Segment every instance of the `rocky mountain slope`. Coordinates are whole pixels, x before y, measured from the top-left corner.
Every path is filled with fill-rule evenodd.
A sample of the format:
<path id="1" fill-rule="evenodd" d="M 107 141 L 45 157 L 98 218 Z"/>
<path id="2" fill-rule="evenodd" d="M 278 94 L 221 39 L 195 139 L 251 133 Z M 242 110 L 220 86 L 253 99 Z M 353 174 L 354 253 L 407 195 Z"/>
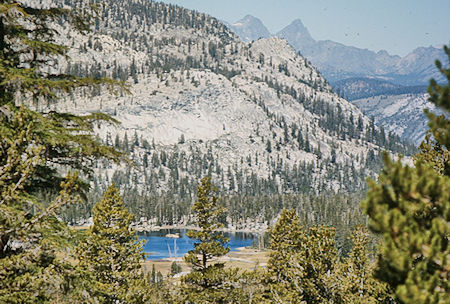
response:
<path id="1" fill-rule="evenodd" d="M 439 81 L 443 79 L 434 64 L 436 58 L 445 63 L 446 59 L 443 50 L 432 47 L 419 47 L 404 57 L 392 56 L 385 51 L 373 52 L 369 50 L 348 46 L 328 40 L 324 41 L 316 41 L 310 34 L 308 30 L 298 18 L 275 35 L 285 39 L 306 58 L 311 61 L 332 85 L 334 90 L 341 96 L 351 101 L 369 116 L 374 116 L 376 124 L 399 135 L 405 140 L 418 144 L 422 140 L 427 128 L 427 119 L 423 113 L 423 109 L 431 107 L 424 98 L 429 79 L 434 78 Z M 246 32 L 252 32 L 252 24 L 246 23 Z M 392 113 L 393 108 L 399 109 L 399 113 Z"/>
<path id="2" fill-rule="evenodd" d="M 428 119 L 424 113 L 424 108 L 433 111 L 437 111 L 434 105 L 428 102 L 427 86 L 401 86 L 382 80 L 366 78 L 349 78 L 335 83 L 335 88 L 339 95 L 349 100 L 364 112 L 367 116 L 372 117 L 377 125 L 400 136 L 400 137 L 417 145 L 421 143 L 428 129 Z"/>
<path id="3" fill-rule="evenodd" d="M 403 86 L 382 80 L 370 78 L 348 78 L 334 83 L 333 87 L 339 95 L 350 101 L 363 98 L 366 98 L 379 95 L 391 95 L 412 94 L 427 93 L 427 86 L 424 85 L 420 86 Z"/>
<path id="4" fill-rule="evenodd" d="M 415 145 L 419 145 L 425 136 L 427 130 L 429 129 L 428 124 L 428 119 L 423 111 L 425 109 L 442 114 L 432 103 L 428 101 L 428 93 L 418 93 L 414 94 L 410 93 L 408 94 L 396 94 L 372 96 L 373 97 L 358 99 L 351 102 L 359 107 L 366 115 L 374 118 L 376 124 L 384 127 L 386 130 L 394 133 L 406 140 L 412 141 Z"/>
<path id="5" fill-rule="evenodd" d="M 147 197 L 169 195 L 171 203 L 163 206 L 174 213 L 173 200 L 192 200 L 200 176 L 211 175 L 221 191 L 230 194 L 261 195 L 265 194 L 332 191 L 358 191 L 364 188 L 366 178 L 377 174 L 380 164 L 380 152 L 385 149 L 405 153 L 408 148 L 396 137 L 375 126 L 358 108 L 335 94 L 329 84 L 311 64 L 280 38 L 262 39 L 252 43 L 244 43 L 219 21 L 207 15 L 175 6 L 144 0 L 110 0 L 95 25 L 95 31 L 85 36 L 79 35 L 63 24 L 54 26 L 61 34 L 61 42 L 71 47 L 69 64 L 62 58 L 59 68 L 70 73 L 96 77 L 105 76 L 126 80 L 130 83 L 131 94 L 110 95 L 106 88 L 92 91 L 81 90 L 55 104 L 39 106 L 41 110 L 53 109 L 80 114 L 99 111 L 110 114 L 121 122 L 120 126 L 99 125 L 97 132 L 104 142 L 129 152 L 135 166 L 99 163 L 96 177 L 93 181 L 95 191 L 100 192 L 113 180 L 137 205 L 139 210 L 156 208 L 162 204 L 156 197 L 152 204 Z"/>

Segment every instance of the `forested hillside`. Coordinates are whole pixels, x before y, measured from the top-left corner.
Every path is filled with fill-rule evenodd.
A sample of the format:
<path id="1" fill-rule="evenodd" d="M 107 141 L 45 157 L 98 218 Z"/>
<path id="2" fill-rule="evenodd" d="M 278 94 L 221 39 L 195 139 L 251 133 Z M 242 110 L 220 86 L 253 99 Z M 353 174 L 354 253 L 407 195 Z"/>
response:
<path id="1" fill-rule="evenodd" d="M 131 94 L 109 95 L 105 88 L 88 92 L 80 90 L 54 104 L 39 106 L 42 111 L 51 109 L 79 114 L 92 113 L 98 111 L 109 114 L 122 124 L 118 127 L 99 125 L 96 131 L 103 143 L 128 153 L 134 165 L 116 166 L 99 161 L 92 177 L 94 196 L 102 193 L 112 181 L 123 190 L 127 204 L 142 217 L 154 218 L 161 213 L 160 221 L 171 223 L 181 220 L 195 196 L 195 188 L 201 176 L 210 175 L 224 195 L 242 195 L 251 197 L 292 193 L 354 192 L 365 191 L 367 176 L 376 176 L 381 166 L 381 151 L 386 149 L 394 153 L 408 154 L 413 150 L 396 137 L 379 128 L 355 107 L 334 93 L 326 81 L 308 61 L 298 54 L 284 41 L 278 38 L 264 39 L 246 45 L 215 18 L 179 7 L 155 2 L 153 1 L 107 1 L 99 18 L 95 20 L 94 31 L 86 35 L 79 35 L 62 21 L 57 27 L 64 39 L 60 41 L 69 47 L 70 63 L 61 60 L 58 68 L 66 73 L 97 78 L 106 76 L 118 80 L 128 81 Z M 68 219 L 73 222 L 88 216 L 89 205 L 84 212 L 72 211 Z M 260 215 L 271 219 L 274 213 Z"/>

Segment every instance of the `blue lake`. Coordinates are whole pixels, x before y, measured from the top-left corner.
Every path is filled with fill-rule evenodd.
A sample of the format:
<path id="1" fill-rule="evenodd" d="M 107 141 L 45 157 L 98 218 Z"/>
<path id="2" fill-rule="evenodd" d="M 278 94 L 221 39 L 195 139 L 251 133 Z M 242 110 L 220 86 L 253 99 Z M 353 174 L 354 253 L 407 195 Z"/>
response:
<path id="1" fill-rule="evenodd" d="M 138 234 L 140 240 L 145 240 L 144 252 L 147 254 L 147 260 L 158 260 L 171 257 L 183 257 L 188 251 L 193 249 L 196 240 L 188 238 L 186 235 L 187 230 L 173 229 L 163 229 L 158 231 L 142 232 Z M 231 233 L 225 233 L 225 236 L 231 240 L 226 245 L 233 251 L 240 247 L 250 246 L 256 238 L 255 234 L 240 232 L 235 232 Z M 181 237 L 175 238 L 166 237 L 167 234 L 177 234 Z"/>

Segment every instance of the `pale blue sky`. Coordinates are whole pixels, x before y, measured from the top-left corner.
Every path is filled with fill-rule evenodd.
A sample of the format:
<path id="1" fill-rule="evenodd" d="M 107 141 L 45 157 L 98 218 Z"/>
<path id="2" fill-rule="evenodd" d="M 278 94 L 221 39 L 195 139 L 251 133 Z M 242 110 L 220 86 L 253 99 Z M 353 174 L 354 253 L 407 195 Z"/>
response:
<path id="1" fill-rule="evenodd" d="M 209 14 L 217 18 L 232 23 L 248 14 L 255 16 L 262 20 L 271 33 L 276 33 L 295 19 L 300 18 L 315 40 L 331 40 L 345 44 L 377 51 L 385 48 L 389 53 L 403 56 L 419 46 L 437 46 L 450 43 L 450 0 L 277 0 L 164 0 L 163 2 L 175 4 Z"/>

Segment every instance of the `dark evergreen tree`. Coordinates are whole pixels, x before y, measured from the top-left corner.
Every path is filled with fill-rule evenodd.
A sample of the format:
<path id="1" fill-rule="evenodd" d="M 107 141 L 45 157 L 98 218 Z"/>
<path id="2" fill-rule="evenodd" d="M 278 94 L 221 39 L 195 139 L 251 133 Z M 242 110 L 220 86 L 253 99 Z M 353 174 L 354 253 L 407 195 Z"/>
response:
<path id="1" fill-rule="evenodd" d="M 286 282 L 285 274 L 289 271 L 284 268 L 288 267 L 289 261 L 292 257 L 292 254 L 300 250 L 302 241 L 304 237 L 303 227 L 300 225 L 300 221 L 295 211 L 296 210 L 290 210 L 284 209 L 281 214 L 275 226 L 269 230 L 270 238 L 270 243 L 269 247 L 272 251 L 270 252 L 268 266 L 269 273 L 274 274 L 276 282 Z"/>
<path id="2" fill-rule="evenodd" d="M 268 264 L 268 285 L 269 289 L 266 296 L 271 302 L 288 303 L 342 303 L 343 297 L 339 284 L 338 268 L 339 259 L 334 239 L 334 229 L 321 226 L 317 227 L 310 227 L 306 233 L 299 224 L 299 220 L 294 210 L 284 210 L 275 226 L 270 230 L 271 234 L 270 257 Z"/>
<path id="3" fill-rule="evenodd" d="M 147 280 L 143 273 L 141 263 L 144 258 L 142 243 L 137 241 L 136 232 L 131 227 L 134 216 L 126 209 L 118 189 L 113 185 L 107 189 L 102 200 L 93 207 L 93 224 L 89 230 L 86 239 L 82 242 L 77 250 L 77 258 L 81 267 L 87 272 L 93 274 L 95 285 L 94 291 L 99 294 L 101 301 L 105 303 L 145 303 L 150 291 Z"/>
<path id="4" fill-rule="evenodd" d="M 194 244 L 194 249 L 188 252 L 185 258 L 186 263 L 190 264 L 192 268 L 191 272 L 182 278 L 183 286 L 182 285 L 183 303 L 233 303 L 238 275 L 236 270 L 226 270 L 223 263 L 217 262 L 213 262 L 213 259 L 224 255 L 229 252 L 229 248 L 224 246 L 229 240 L 218 230 L 224 227 L 220 220 L 224 212 L 224 208 L 219 206 L 217 202 L 216 190 L 209 177 L 204 177 L 198 187 L 198 200 L 194 203 L 193 208 L 198 226 L 200 230 L 197 231 L 193 230 L 188 231 L 187 236 L 198 241 Z"/>
<path id="5" fill-rule="evenodd" d="M 374 274 L 374 270 L 375 264 L 372 260 L 369 245 L 370 238 L 368 229 L 364 226 L 356 226 L 351 236 L 352 244 L 352 248 L 347 258 L 341 264 L 339 268 L 340 284 L 336 287 L 342 291 L 344 303 L 392 303 L 395 301 L 391 298 L 389 288 L 386 284 L 375 279 Z"/>
<path id="6" fill-rule="evenodd" d="M 299 252 L 301 247 L 301 243 L 304 239 L 304 233 L 300 223 L 299 219 L 294 210 L 290 210 L 284 209 L 281 214 L 276 224 L 269 230 L 270 238 L 270 243 L 269 247 L 271 250 L 268 263 L 268 283 L 270 288 L 267 298 L 276 301 L 284 301 L 292 303 L 300 303 L 302 299 L 298 289 L 298 281 L 292 279 L 291 274 L 293 270 L 291 267 L 290 261 L 295 253 Z"/>
<path id="7" fill-rule="evenodd" d="M 450 120 L 444 116 L 439 116 L 429 113 L 431 131 L 436 142 L 431 144 L 429 136 L 421 146 L 421 152 L 416 156 L 415 168 L 402 164 L 401 160 L 394 162 L 385 153 L 384 158 L 385 166 L 377 181 L 369 181 L 370 190 L 362 206 L 370 218 L 370 228 L 384 237 L 378 260 L 377 277 L 390 285 L 400 303 L 448 303 L 449 285 L 449 263 L 450 249 L 448 237 L 450 230 L 450 175 L 448 157 L 448 150 L 450 146 Z M 447 78 L 449 84 L 441 86 L 432 80 L 429 87 L 430 101 L 441 107 L 448 113 L 450 109 L 450 69 L 443 69 L 439 63 L 437 65 Z M 450 59 L 450 49 L 445 47 L 446 52 Z"/>
<path id="8" fill-rule="evenodd" d="M 82 117 L 63 113 L 52 112 L 44 114 L 33 111 L 24 106 L 16 106 L 17 102 L 27 104 L 57 102 L 57 97 L 79 87 L 118 83 L 107 79 L 82 78 L 63 74 L 51 74 L 46 67 L 55 63 L 58 57 L 66 54 L 68 48 L 55 42 L 55 31 L 51 23 L 63 20 L 82 32 L 89 27 L 87 20 L 91 11 L 89 5 L 80 4 L 77 10 L 52 6 L 43 6 L 40 2 L 7 0 L 0 3 L 0 216 L 0 303 L 88 302 L 92 300 L 83 296 L 89 288 L 81 278 L 77 267 L 66 262 L 66 252 L 62 249 L 71 247 L 72 233 L 58 217 L 60 211 L 66 206 L 79 200 L 77 193 L 83 193 L 87 186 L 75 174 L 61 175 L 62 169 L 72 168 L 90 174 L 94 161 L 103 156 L 117 160 L 121 154 L 99 143 L 93 135 L 93 124 L 102 120 L 112 121 L 108 116 L 97 114 Z M 49 195 L 51 202 L 38 199 L 43 194 Z"/>

